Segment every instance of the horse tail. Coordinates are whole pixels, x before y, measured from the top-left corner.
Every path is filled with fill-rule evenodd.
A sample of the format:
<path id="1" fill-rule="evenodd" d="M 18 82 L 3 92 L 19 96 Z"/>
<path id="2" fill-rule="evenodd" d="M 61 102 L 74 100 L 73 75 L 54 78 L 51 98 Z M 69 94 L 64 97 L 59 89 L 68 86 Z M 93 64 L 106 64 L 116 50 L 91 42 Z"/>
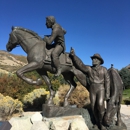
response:
<path id="1" fill-rule="evenodd" d="M 109 69 L 108 68 L 108 72 L 110 77 L 110 96 L 117 96 L 118 92 L 122 92 L 123 88 L 123 82 L 117 70 L 112 67 Z"/>
<path id="2" fill-rule="evenodd" d="M 108 72 L 110 77 L 110 99 L 107 103 L 107 107 L 106 112 L 104 118 L 104 122 L 105 120 L 106 124 L 109 124 L 112 120 L 116 113 L 120 111 L 120 106 L 122 97 L 123 87 L 123 83 L 121 78 L 117 70 L 112 67 L 109 69 L 108 68 Z"/>

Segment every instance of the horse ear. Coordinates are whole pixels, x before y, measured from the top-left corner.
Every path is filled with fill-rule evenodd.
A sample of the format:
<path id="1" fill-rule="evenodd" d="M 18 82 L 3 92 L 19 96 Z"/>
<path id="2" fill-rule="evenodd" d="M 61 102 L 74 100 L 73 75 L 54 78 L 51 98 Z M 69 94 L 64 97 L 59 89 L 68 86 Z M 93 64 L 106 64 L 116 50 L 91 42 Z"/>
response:
<path id="1" fill-rule="evenodd" d="M 14 26 L 12 26 L 12 32 L 14 30 Z"/>

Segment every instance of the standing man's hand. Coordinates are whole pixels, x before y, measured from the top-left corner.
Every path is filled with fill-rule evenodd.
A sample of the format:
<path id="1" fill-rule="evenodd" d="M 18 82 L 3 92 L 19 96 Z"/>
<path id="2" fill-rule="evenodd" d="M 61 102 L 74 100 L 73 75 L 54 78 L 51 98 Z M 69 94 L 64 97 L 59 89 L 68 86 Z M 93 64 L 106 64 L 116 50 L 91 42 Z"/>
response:
<path id="1" fill-rule="evenodd" d="M 110 96 L 106 94 L 105 99 L 105 100 L 109 100 L 110 98 Z"/>
<path id="2" fill-rule="evenodd" d="M 75 54 L 75 52 L 73 48 L 71 46 L 70 55 L 70 56 L 74 56 Z"/>

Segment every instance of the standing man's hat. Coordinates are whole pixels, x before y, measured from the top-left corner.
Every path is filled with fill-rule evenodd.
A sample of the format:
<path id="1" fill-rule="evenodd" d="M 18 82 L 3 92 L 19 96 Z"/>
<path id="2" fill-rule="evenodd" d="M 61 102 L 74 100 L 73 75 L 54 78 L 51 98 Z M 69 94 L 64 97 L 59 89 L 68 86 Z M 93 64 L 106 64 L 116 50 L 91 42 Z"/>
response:
<path id="1" fill-rule="evenodd" d="M 104 62 L 104 61 L 100 55 L 100 54 L 97 53 L 95 54 L 92 56 L 91 55 L 91 59 L 96 58 L 100 60 L 102 65 Z"/>

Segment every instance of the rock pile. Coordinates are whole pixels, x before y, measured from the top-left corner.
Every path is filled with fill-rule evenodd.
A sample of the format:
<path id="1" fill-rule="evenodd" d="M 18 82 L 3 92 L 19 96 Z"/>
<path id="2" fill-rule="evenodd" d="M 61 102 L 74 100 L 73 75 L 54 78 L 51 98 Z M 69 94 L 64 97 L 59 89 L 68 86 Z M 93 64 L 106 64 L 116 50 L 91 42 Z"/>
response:
<path id="1" fill-rule="evenodd" d="M 89 130 L 86 124 L 85 125 L 85 121 L 84 119 L 81 115 L 67 116 L 59 117 L 49 118 L 43 117 L 41 113 L 39 112 L 26 112 L 24 116 L 22 117 L 12 117 L 9 121 L 12 126 L 11 130 L 62 130 L 60 129 L 65 130 Z"/>

